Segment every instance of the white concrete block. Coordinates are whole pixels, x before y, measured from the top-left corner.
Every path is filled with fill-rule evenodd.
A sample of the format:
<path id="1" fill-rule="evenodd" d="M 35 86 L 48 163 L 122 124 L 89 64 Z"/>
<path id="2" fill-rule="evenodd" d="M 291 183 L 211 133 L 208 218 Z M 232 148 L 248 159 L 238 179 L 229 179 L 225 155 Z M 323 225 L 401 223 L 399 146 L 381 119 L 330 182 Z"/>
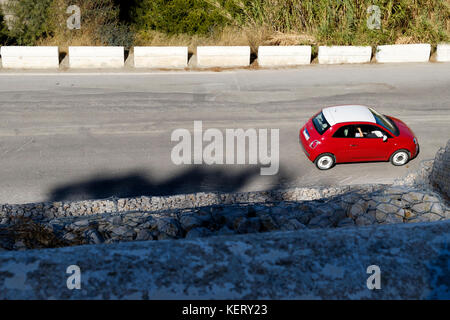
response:
<path id="1" fill-rule="evenodd" d="M 137 68 L 182 68 L 187 67 L 188 59 L 188 47 L 134 47 L 134 66 Z"/>
<path id="2" fill-rule="evenodd" d="M 310 64 L 311 60 L 311 46 L 260 46 L 258 50 L 258 62 L 259 66 L 265 67 L 276 66 L 290 66 Z"/>
<path id="3" fill-rule="evenodd" d="M 450 44 L 440 44 L 437 46 L 436 57 L 436 61 L 441 62 L 450 62 Z"/>
<path id="4" fill-rule="evenodd" d="M 372 53 L 372 48 L 369 46 L 319 46 L 318 60 L 320 64 L 327 64 L 362 63 L 366 63 L 370 62 Z"/>
<path id="5" fill-rule="evenodd" d="M 92 47 L 86 46 L 70 46 L 69 49 L 69 68 L 119 68 L 124 67 L 124 47 L 112 47 L 96 46 Z"/>
<path id="6" fill-rule="evenodd" d="M 411 62 L 428 62 L 430 57 L 431 49 L 431 44 L 405 44 L 403 45 L 382 45 L 377 47 L 376 52 L 376 59 L 378 63 L 388 63 Z"/>
<path id="7" fill-rule="evenodd" d="M 59 68 L 59 54 L 58 47 L 54 46 L 4 46 L 0 48 L 0 53 L 2 57 L 2 67 L 8 69 L 36 69 Z"/>
<path id="8" fill-rule="evenodd" d="M 241 67 L 250 65 L 250 46 L 205 46 L 203 47 L 197 47 L 197 67 Z"/>

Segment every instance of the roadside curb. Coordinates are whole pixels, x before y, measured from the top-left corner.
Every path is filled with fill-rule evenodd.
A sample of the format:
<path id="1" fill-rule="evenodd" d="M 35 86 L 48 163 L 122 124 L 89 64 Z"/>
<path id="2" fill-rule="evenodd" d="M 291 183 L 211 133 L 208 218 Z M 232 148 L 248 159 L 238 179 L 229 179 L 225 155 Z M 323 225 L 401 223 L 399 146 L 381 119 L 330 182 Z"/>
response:
<path id="1" fill-rule="evenodd" d="M 0 57 L 3 65 L 0 70 L 21 70 L 54 69 L 60 71 L 106 69 L 121 70 L 127 68 L 131 71 L 146 70 L 174 71 L 178 70 L 191 71 L 224 71 L 228 69 L 245 68 L 255 69 L 264 68 L 271 69 L 281 67 L 294 67 L 305 66 L 316 63 L 316 59 L 312 60 L 316 49 L 308 45 L 300 46 L 260 46 L 253 56 L 250 46 L 200 46 L 196 48 L 196 54 L 190 54 L 187 47 L 167 46 L 138 46 L 131 48 L 127 57 L 125 47 L 85 46 L 70 46 L 67 54 L 63 60 L 58 47 L 24 47 L 4 46 L 0 47 Z M 357 64 L 370 63 L 373 54 L 375 56 L 374 63 L 435 62 L 450 62 L 450 44 L 437 44 L 436 56 L 430 57 L 432 48 L 430 44 L 382 45 L 373 50 L 371 46 L 318 46 L 318 64 L 326 65 L 331 64 Z"/>

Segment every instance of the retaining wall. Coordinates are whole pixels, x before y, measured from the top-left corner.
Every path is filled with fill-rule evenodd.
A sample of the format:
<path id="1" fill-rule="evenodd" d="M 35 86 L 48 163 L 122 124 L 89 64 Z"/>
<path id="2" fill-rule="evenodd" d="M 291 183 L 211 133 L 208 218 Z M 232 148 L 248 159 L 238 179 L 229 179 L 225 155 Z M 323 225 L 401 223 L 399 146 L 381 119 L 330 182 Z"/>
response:
<path id="1" fill-rule="evenodd" d="M 291 201 L 314 200 L 333 196 L 353 191 L 370 192 L 382 189 L 383 185 L 376 186 L 370 185 L 364 186 L 348 186 L 332 188 L 295 188 L 283 190 L 264 191 L 258 192 L 226 193 L 211 192 L 207 193 L 184 194 L 169 196 L 146 196 L 131 198 L 112 199 L 77 201 L 61 201 L 41 203 L 19 204 L 8 204 L 0 205 L 0 218 L 5 218 L 11 216 L 16 216 L 39 218 L 48 218 L 68 216 L 78 216 L 118 212 L 141 211 L 156 211 L 199 207 L 217 205 L 256 203 L 261 203 L 277 201 Z"/>

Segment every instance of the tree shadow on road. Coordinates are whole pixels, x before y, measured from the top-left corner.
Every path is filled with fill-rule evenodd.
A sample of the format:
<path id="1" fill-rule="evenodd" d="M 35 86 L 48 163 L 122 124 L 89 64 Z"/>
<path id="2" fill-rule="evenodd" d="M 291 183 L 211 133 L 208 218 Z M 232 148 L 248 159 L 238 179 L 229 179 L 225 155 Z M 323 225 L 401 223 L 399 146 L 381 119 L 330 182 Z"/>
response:
<path id="1" fill-rule="evenodd" d="M 162 181 L 152 178 L 151 174 L 147 171 L 133 171 L 121 176 L 106 174 L 102 174 L 87 180 L 78 182 L 70 183 L 56 187 L 49 192 L 49 201 L 72 201 L 96 199 L 102 199 L 112 197 L 117 197 L 122 198 L 126 197 L 149 196 L 164 196 L 187 193 L 206 192 L 237 192 L 243 188 L 260 175 L 260 167 L 253 166 L 240 170 L 231 170 L 225 166 L 221 167 L 196 166 L 185 170 L 181 173 L 174 177 L 170 177 Z M 267 180 L 269 185 L 279 188 L 290 181 L 290 177 L 281 170 L 277 175 L 263 177 Z"/>

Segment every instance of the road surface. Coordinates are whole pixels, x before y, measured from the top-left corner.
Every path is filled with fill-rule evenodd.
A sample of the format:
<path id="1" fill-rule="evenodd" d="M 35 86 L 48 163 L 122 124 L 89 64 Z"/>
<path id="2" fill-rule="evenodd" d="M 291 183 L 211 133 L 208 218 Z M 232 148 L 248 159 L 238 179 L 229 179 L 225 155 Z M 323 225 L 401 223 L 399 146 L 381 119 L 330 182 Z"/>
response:
<path id="1" fill-rule="evenodd" d="M 239 70 L 223 72 L 109 73 L 0 73 L 0 112 L 2 119 L 0 127 L 0 203 L 22 203 L 52 200 L 99 198 L 115 196 L 159 195 L 205 191 L 237 191 L 258 190 L 296 186 L 377 183 L 389 183 L 417 168 L 422 160 L 433 158 L 436 152 L 450 137 L 450 64 L 426 63 L 385 65 L 377 64 L 325 66 L 313 65 L 295 69 L 273 70 Z M 304 155 L 298 143 L 298 128 L 312 115 L 323 107 L 336 104 L 363 104 L 372 106 L 383 113 L 400 118 L 410 126 L 418 137 L 421 147 L 420 156 L 405 167 L 395 167 L 388 163 L 343 164 L 324 172 L 318 170 Z M 260 165 L 187 165 L 177 166 L 171 162 L 170 153 L 175 144 L 170 140 L 172 131 L 180 127 L 193 131 L 194 120 L 203 120 L 203 128 L 234 129 L 262 128 L 280 129 L 280 173 L 274 176 L 260 176 Z"/>

